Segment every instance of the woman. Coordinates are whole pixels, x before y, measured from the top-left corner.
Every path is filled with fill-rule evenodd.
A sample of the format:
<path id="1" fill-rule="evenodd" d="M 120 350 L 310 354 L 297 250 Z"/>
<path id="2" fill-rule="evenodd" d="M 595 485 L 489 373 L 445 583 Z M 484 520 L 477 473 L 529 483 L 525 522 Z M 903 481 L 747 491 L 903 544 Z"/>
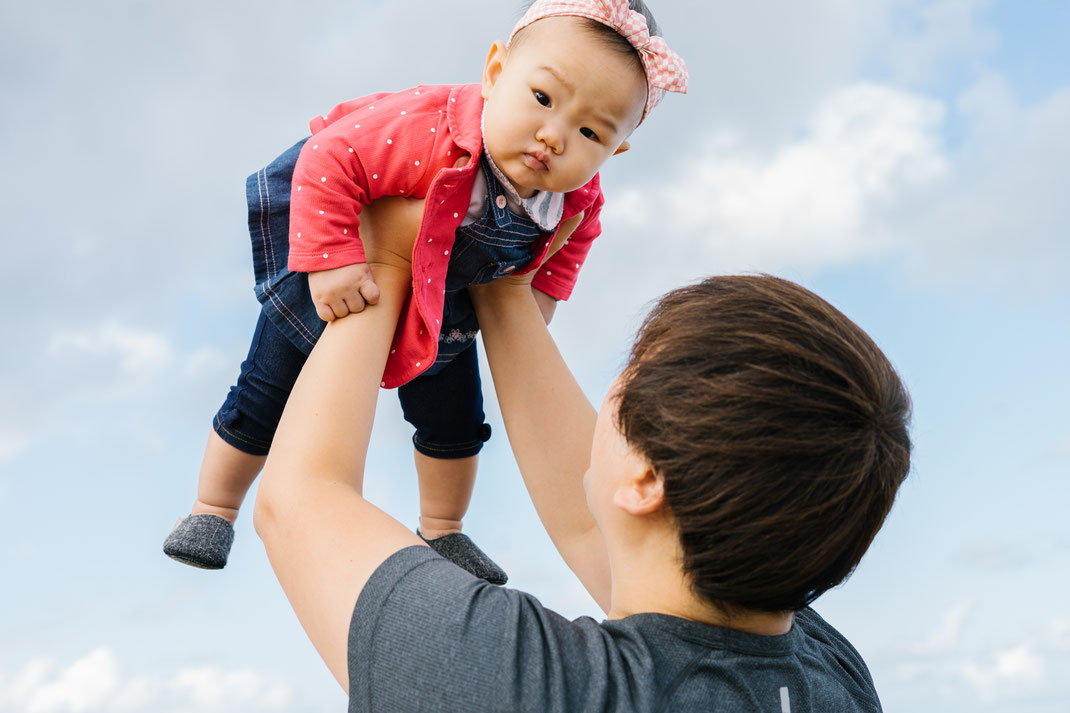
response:
<path id="1" fill-rule="evenodd" d="M 767 276 L 713 278 L 662 297 L 641 329 L 627 365 L 596 414 L 555 349 L 528 284 L 499 281 L 473 295 L 510 442 L 539 516 L 563 558 L 608 617 L 565 621 L 529 595 L 480 581 L 435 554 L 410 530 L 362 498 L 362 473 L 380 378 L 408 283 L 411 242 L 388 236 L 412 235 L 419 204 L 383 204 L 366 222 L 369 259 L 382 291 L 379 305 L 330 324 L 300 376 L 282 420 L 257 498 L 255 523 L 281 584 L 314 645 L 350 697 L 350 711 L 875 711 L 881 708 L 867 668 L 854 648 L 807 605 L 849 575 L 881 526 L 909 466 L 909 398 L 888 361 L 863 331 L 821 299 L 797 285 Z"/>

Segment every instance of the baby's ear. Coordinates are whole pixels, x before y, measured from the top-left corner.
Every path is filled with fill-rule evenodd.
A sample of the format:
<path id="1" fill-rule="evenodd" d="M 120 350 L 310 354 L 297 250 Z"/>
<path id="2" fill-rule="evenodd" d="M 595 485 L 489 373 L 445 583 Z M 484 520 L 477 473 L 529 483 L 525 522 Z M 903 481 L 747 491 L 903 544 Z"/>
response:
<path id="1" fill-rule="evenodd" d="M 618 148 L 613 155 L 618 155 L 624 153 L 630 149 L 630 144 L 628 141 L 624 141 Z"/>
<path id="2" fill-rule="evenodd" d="M 507 47 L 500 41 L 496 41 L 492 46 L 489 51 L 486 61 L 482 79 L 482 88 L 481 93 L 483 98 L 487 99 L 491 90 L 501 74 L 508 51 Z"/>

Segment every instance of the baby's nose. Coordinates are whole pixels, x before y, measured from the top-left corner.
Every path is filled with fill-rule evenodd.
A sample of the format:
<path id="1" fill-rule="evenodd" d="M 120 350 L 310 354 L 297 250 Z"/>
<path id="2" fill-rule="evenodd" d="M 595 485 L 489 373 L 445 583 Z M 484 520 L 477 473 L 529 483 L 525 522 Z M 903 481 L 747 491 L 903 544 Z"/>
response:
<path id="1" fill-rule="evenodd" d="M 563 134 L 557 127 L 552 124 L 545 124 L 536 134 L 536 139 L 542 142 L 551 151 L 556 154 L 560 154 L 564 146 Z"/>

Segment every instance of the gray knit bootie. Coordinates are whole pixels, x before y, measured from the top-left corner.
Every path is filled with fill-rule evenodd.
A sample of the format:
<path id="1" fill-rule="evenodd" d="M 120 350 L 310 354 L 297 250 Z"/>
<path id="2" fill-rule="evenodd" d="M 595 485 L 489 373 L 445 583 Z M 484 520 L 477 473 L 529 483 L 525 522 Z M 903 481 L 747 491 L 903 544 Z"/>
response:
<path id="1" fill-rule="evenodd" d="M 230 523 L 222 517 L 212 514 L 202 513 L 189 516 L 179 521 L 163 544 L 163 552 L 173 559 L 188 565 L 204 569 L 222 569 L 226 564 L 234 537 L 234 530 Z"/>
<path id="2" fill-rule="evenodd" d="M 438 554 L 474 575 L 493 584 L 502 585 L 509 579 L 503 569 L 492 560 L 466 535 L 459 533 L 452 533 L 435 539 L 427 539 L 417 529 L 417 534 Z"/>

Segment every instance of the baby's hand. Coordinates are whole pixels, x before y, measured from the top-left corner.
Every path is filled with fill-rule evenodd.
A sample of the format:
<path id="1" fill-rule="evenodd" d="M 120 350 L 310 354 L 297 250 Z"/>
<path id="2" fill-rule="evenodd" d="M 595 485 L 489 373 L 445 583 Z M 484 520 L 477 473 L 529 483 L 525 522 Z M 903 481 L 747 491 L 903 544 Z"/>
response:
<path id="1" fill-rule="evenodd" d="M 368 305 L 373 305 L 379 300 L 379 287 L 375 284 L 370 267 L 363 262 L 323 271 L 309 272 L 308 277 L 310 292 L 318 314 L 322 320 L 329 322 L 352 313 L 359 313 Z"/>

